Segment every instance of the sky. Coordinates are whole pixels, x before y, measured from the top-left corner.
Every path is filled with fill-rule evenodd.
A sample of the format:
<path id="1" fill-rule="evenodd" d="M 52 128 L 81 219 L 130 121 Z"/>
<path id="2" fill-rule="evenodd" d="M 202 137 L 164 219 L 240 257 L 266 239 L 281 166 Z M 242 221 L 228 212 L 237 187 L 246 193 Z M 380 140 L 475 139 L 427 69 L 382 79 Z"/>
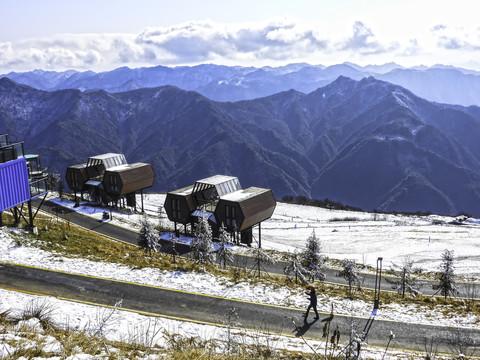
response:
<path id="1" fill-rule="evenodd" d="M 274 0 L 247 0 L 237 1 L 215 0 L 178 0 L 172 1 L 150 0 L 0 0 L 0 73 L 38 69 L 61 71 L 71 69 L 80 70 L 106 71 L 122 66 L 135 67 L 163 65 L 168 66 L 194 65 L 202 63 L 249 66 L 278 66 L 298 62 L 327 66 L 347 62 L 364 65 L 394 62 L 406 67 L 441 64 L 480 70 L 480 22 L 478 18 L 480 7 L 478 0 L 335 0 Z"/>

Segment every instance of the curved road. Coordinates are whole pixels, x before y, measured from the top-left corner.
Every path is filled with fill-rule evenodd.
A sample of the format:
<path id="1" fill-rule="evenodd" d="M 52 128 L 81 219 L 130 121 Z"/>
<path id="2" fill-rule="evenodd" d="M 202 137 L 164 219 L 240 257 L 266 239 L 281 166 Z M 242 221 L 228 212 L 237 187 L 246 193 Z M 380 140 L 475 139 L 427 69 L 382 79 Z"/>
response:
<path id="1" fill-rule="evenodd" d="M 12 290 L 33 292 L 40 295 L 54 296 L 67 300 L 87 302 L 102 305 L 113 306 L 119 299 L 123 300 L 121 309 L 139 312 L 146 312 L 150 315 L 164 316 L 184 321 L 194 321 L 213 325 L 224 326 L 226 316 L 231 308 L 235 308 L 241 328 L 288 336 L 302 336 L 306 339 L 322 340 L 323 319 L 327 318 L 329 314 L 321 313 L 320 320 L 315 322 L 310 316 L 308 324 L 302 321 L 303 310 L 248 302 L 167 289 L 87 276 L 77 275 L 30 267 L 4 263 L 0 263 L 0 287 Z M 390 330 L 397 336 L 388 349 L 400 349 L 423 352 L 425 343 L 433 343 L 437 348 L 438 353 L 458 353 L 455 343 L 458 329 L 452 328 L 387 321 L 376 319 L 367 338 L 368 345 L 383 348 L 387 346 Z M 341 343 L 345 343 L 353 321 L 357 329 L 360 334 L 366 322 L 365 318 L 335 315 L 331 323 L 332 332 L 338 325 L 341 335 Z M 480 344 L 480 329 L 461 328 L 461 335 L 472 343 Z"/>
<path id="2" fill-rule="evenodd" d="M 65 213 L 69 213 L 69 221 L 89 230 L 94 231 L 118 241 L 118 240 L 132 244 L 137 246 L 137 241 L 138 233 L 134 231 L 114 225 L 108 222 L 100 222 L 90 217 L 49 201 L 45 201 L 42 206 L 42 210 L 55 215 L 64 216 Z M 250 269 L 255 267 L 254 258 L 247 256 L 235 255 L 233 266 Z M 459 297 L 467 297 L 472 296 L 476 298 L 480 298 L 480 283 L 471 284 L 475 289 L 469 291 L 469 295 L 464 285 L 459 283 Z M 283 262 L 279 262 L 275 264 L 262 264 L 262 270 L 275 274 L 284 274 L 284 269 L 287 263 Z M 335 276 L 338 270 L 332 269 L 325 269 L 326 281 L 337 284 L 346 285 L 347 283 L 345 279 Z M 363 278 L 362 288 L 375 289 L 375 275 L 369 274 L 362 274 Z M 432 288 L 433 281 L 424 281 L 418 288 L 420 293 L 430 295 L 436 294 Z M 392 291 L 392 286 L 383 280 L 390 277 L 382 273 L 382 291 Z M 181 254 L 185 254 L 191 251 L 188 246 L 178 244 L 175 249 Z M 37 207 L 40 202 L 38 199 L 34 203 Z"/>
<path id="3" fill-rule="evenodd" d="M 236 307 L 242 328 L 255 329 L 290 336 L 301 336 L 312 339 L 322 339 L 322 329 L 324 324 L 321 320 L 330 315 L 324 313 L 318 322 L 304 323 L 301 315 L 304 310 L 259 304 L 217 297 L 209 296 L 86 276 L 76 275 L 19 265 L 0 263 L 0 287 L 13 290 L 34 292 L 43 295 L 49 295 L 76 301 L 81 301 L 110 306 L 123 299 L 123 309 L 176 318 L 180 320 L 202 322 L 222 326 L 230 308 Z M 374 322 L 367 339 L 368 345 L 386 348 L 391 330 L 397 337 L 388 347 L 423 352 L 425 348 L 425 343 L 432 344 L 442 353 L 458 353 L 458 332 L 472 344 L 480 344 L 480 330 L 468 328 L 457 329 L 448 327 L 423 325 L 380 320 L 381 308 L 378 319 Z M 68 212 L 70 221 L 85 228 L 118 240 L 136 244 L 138 233 L 107 223 L 101 223 L 89 217 L 62 207 L 61 211 Z M 331 325 L 332 329 L 339 325 L 343 344 L 354 322 L 357 332 L 361 333 L 368 319 L 348 316 L 335 315 Z M 239 266 L 252 267 L 252 259 L 248 257 L 237 257 L 236 262 Z M 46 202 L 41 208 L 53 214 L 59 213 L 54 208 L 60 209 L 56 203 Z M 266 268 L 269 272 L 282 273 L 285 264 L 279 264 Z M 184 247 L 184 252 L 189 252 L 188 247 Z"/>

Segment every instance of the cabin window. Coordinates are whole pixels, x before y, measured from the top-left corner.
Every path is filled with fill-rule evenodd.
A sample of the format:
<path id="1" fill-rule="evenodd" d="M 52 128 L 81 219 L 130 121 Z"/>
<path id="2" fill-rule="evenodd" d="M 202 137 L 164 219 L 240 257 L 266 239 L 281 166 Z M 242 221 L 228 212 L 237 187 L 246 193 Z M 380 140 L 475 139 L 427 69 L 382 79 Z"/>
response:
<path id="1" fill-rule="evenodd" d="M 118 179 L 115 175 L 111 174 L 110 175 L 110 183 L 112 192 L 117 193 L 119 193 Z"/>
<path id="2" fill-rule="evenodd" d="M 73 172 L 71 173 L 72 187 L 75 189 L 79 188 L 80 186 L 77 172 Z"/>
<path id="3" fill-rule="evenodd" d="M 180 203 L 179 199 L 171 199 L 172 209 L 172 215 L 173 219 L 178 220 L 181 218 L 181 214 Z"/>
<path id="4" fill-rule="evenodd" d="M 236 211 L 234 206 L 226 205 L 225 206 L 225 211 L 226 225 L 229 226 L 235 226 L 236 224 Z"/>

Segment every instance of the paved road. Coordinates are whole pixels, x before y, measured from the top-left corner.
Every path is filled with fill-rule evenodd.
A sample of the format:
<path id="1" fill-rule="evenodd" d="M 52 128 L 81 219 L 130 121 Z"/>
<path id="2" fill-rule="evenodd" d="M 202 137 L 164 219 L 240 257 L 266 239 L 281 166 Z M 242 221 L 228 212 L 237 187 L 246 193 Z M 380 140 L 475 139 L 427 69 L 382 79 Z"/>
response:
<path id="1" fill-rule="evenodd" d="M 59 214 L 59 211 L 64 212 L 57 216 L 64 216 L 68 212 L 70 221 L 85 228 L 99 233 L 115 239 L 137 245 L 137 240 L 138 234 L 131 230 L 114 225 L 108 222 L 100 222 L 88 216 L 76 212 L 49 201 L 45 201 L 41 209 L 52 214 Z M 234 260 L 234 266 L 250 269 L 255 268 L 255 263 L 252 257 L 237 255 Z M 286 263 L 282 262 L 274 264 L 262 264 L 262 269 L 273 274 L 283 274 Z M 326 281 L 346 285 L 346 280 L 336 276 L 337 269 L 325 269 Z M 363 288 L 375 289 L 375 275 L 367 274 L 363 274 Z M 434 291 L 431 286 L 434 283 L 426 281 L 419 287 L 420 293 L 432 295 Z M 181 254 L 185 254 L 190 251 L 189 247 L 184 245 L 177 245 L 176 250 Z M 381 285 L 383 290 L 392 290 L 391 285 L 386 282 L 387 276 L 382 275 L 383 280 Z M 466 289 L 463 284 L 459 284 L 459 297 L 467 297 Z M 480 284 L 474 284 L 476 290 L 471 292 L 475 297 L 480 298 Z M 39 200 L 35 203 L 33 204 L 38 205 Z"/>
<path id="2" fill-rule="evenodd" d="M 312 316 L 307 324 L 302 321 L 303 310 L 259 304 L 160 288 L 86 276 L 76 275 L 24 266 L 0 263 L 0 287 L 21 291 L 29 291 L 45 295 L 112 306 L 119 300 L 123 300 L 122 309 L 146 312 L 186 320 L 210 323 L 221 325 L 225 323 L 226 316 L 231 308 L 235 308 L 242 328 L 290 336 L 303 336 L 307 339 L 322 339 L 322 329 L 324 324 L 321 320 L 327 318 L 329 314 L 321 314 L 319 321 L 313 322 Z M 455 351 L 448 340 L 454 338 L 456 329 L 434 326 L 416 325 L 380 320 L 381 314 L 372 326 L 367 339 L 369 345 L 385 348 L 391 330 L 396 336 L 395 340 L 390 344 L 390 348 L 423 351 L 425 341 L 434 343 L 438 348 L 438 353 L 450 353 Z M 345 343 L 352 321 L 360 333 L 365 325 L 367 319 L 335 315 L 331 323 L 332 332 L 337 325 L 341 333 L 341 343 Z M 480 340 L 480 330 L 462 329 L 462 334 L 478 344 Z M 428 333 L 428 340 L 424 337 Z"/>

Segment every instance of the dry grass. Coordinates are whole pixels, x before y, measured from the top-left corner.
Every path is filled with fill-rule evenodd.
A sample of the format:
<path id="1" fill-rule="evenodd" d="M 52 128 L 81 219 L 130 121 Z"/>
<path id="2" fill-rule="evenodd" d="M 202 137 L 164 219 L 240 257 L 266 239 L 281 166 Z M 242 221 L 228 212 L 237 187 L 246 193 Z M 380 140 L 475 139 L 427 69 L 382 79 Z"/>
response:
<path id="1" fill-rule="evenodd" d="M 125 265 L 138 269 L 148 267 L 152 267 L 165 270 L 207 272 L 216 275 L 226 283 L 230 280 L 234 283 L 247 282 L 252 285 L 260 284 L 274 288 L 287 287 L 296 292 L 302 287 L 287 280 L 286 276 L 262 274 L 262 278 L 256 278 L 254 273 L 245 268 L 239 267 L 228 267 L 224 269 L 216 265 L 205 265 L 201 268 L 188 259 L 177 256 L 174 264 L 171 255 L 156 253 L 148 255 L 142 250 L 135 246 L 115 241 L 50 217 L 38 216 L 36 223 L 39 230 L 39 235 L 28 234 L 15 235 L 17 243 L 22 246 L 34 246 L 53 253 L 60 257 L 73 257 L 86 258 L 92 261 L 115 263 Z M 414 304 L 423 306 L 449 316 L 453 314 L 461 316 L 468 314 L 475 314 L 480 317 L 480 304 L 478 300 L 435 297 L 421 295 L 414 297 L 407 295 L 403 298 L 394 292 L 381 291 L 381 304 L 400 304 L 405 305 Z M 357 288 L 351 296 L 347 295 L 346 286 L 323 283 L 317 283 L 320 292 L 328 297 L 342 299 L 351 298 L 371 303 L 374 296 L 373 291 L 367 289 Z M 75 337 L 87 337 L 86 334 L 75 334 L 67 331 L 61 338 L 76 343 Z M 99 348 L 99 344 L 85 339 L 85 349 Z M 29 309 L 30 314 L 34 317 L 48 319 L 48 312 L 42 315 L 34 312 L 35 309 Z M 191 344 L 191 356 L 195 356 L 199 350 L 196 344 Z M 130 344 L 127 351 L 144 351 L 145 349 L 138 345 L 134 350 Z M 200 352 L 198 356 L 203 354 L 203 358 L 209 358 L 216 359 L 217 354 L 204 354 Z M 74 348 L 66 342 L 64 346 L 67 352 Z M 10 314 L 0 314 L 0 320 Z M 4 217 L 7 226 L 9 218 Z M 46 320 L 44 328 L 49 328 Z M 178 359 L 183 359 L 180 353 Z M 234 359 L 239 357 L 230 357 Z"/>
<path id="2" fill-rule="evenodd" d="M 0 345 L 4 351 L 3 360 L 25 359 L 57 357 L 62 359 L 81 354 L 95 356 L 102 359 L 109 359 L 113 360 L 142 358 L 182 360 L 190 359 L 231 360 L 262 359 L 284 360 L 303 359 L 314 359 L 312 355 L 286 351 L 277 351 L 266 344 L 248 344 L 247 341 L 233 342 L 227 351 L 225 341 L 213 340 L 202 340 L 197 337 L 186 337 L 163 330 L 162 337 L 164 341 L 163 348 L 152 343 L 147 345 L 136 337 L 122 342 L 108 340 L 105 336 L 91 331 L 71 329 L 72 328 L 62 329 L 54 325 L 50 318 L 51 309 L 46 302 L 31 302 L 16 317 L 9 311 L 0 312 Z M 19 325 L 23 320 L 37 319 L 42 328 Z M 48 349 L 47 344 L 53 340 L 56 344 L 56 350 Z"/>
<path id="3" fill-rule="evenodd" d="M 31 245 L 54 253 L 60 257 L 76 257 L 88 259 L 92 261 L 116 263 L 137 269 L 152 267 L 172 271 L 186 271 L 207 272 L 224 279 L 225 282 L 230 281 L 237 283 L 245 281 L 252 285 L 260 284 L 276 287 L 288 287 L 292 289 L 298 289 L 299 285 L 295 284 L 282 275 L 262 274 L 262 278 L 256 278 L 254 273 L 245 268 L 239 267 L 228 267 L 224 269 L 219 266 L 206 264 L 200 266 L 187 258 L 177 256 L 174 264 L 171 255 L 160 253 L 154 253 L 150 256 L 136 246 L 112 240 L 99 234 L 90 232 L 51 217 L 44 216 L 37 219 L 38 235 L 29 234 L 15 235 L 17 243 L 22 246 Z M 480 304 L 478 300 L 435 297 L 420 295 L 415 297 L 409 296 L 403 298 L 394 292 L 388 291 L 381 291 L 381 302 L 385 304 L 391 303 L 424 305 L 431 309 L 435 307 L 439 310 L 439 305 L 443 305 L 443 312 L 448 313 L 452 311 L 460 315 L 471 313 L 480 315 Z M 348 298 L 370 302 L 373 298 L 373 291 L 367 289 L 357 288 L 351 296 L 347 295 L 345 286 L 319 283 L 322 292 L 331 297 L 336 297 L 342 299 Z"/>

